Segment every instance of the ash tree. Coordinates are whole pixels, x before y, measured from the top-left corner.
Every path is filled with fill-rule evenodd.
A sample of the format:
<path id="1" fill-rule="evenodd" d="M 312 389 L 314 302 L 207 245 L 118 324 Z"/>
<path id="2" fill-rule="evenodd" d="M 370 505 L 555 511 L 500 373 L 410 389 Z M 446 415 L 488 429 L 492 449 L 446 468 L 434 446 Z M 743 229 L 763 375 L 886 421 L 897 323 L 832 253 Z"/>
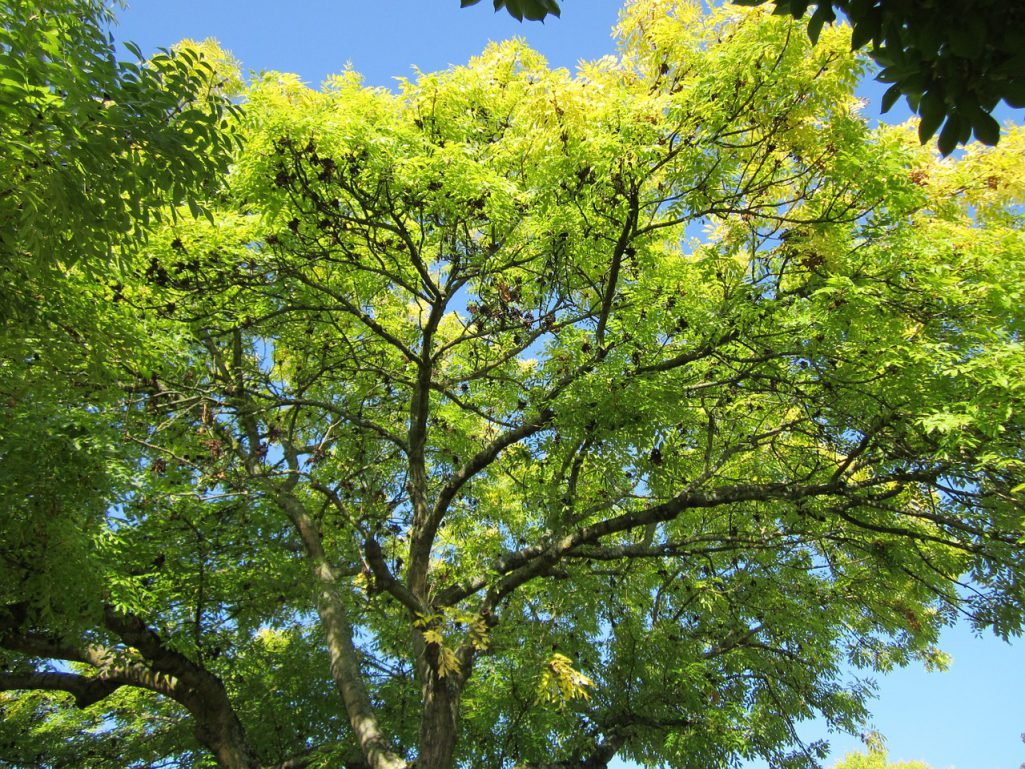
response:
<path id="1" fill-rule="evenodd" d="M 814 766 L 825 746 L 800 742 L 795 725 L 817 714 L 847 731 L 861 727 L 872 685 L 849 674 L 920 662 L 943 666 L 937 632 L 960 615 L 1007 638 L 1022 624 L 1023 303 L 1023 133 L 1012 131 L 999 146 L 944 161 L 908 127 L 867 130 L 851 92 L 859 69 L 843 29 L 825 29 L 814 48 L 795 22 L 755 9 L 702 10 L 673 0 L 634 1 L 618 27 L 619 53 L 566 73 L 516 41 L 492 46 L 469 65 L 403 82 L 397 93 L 364 87 L 351 71 L 312 91 L 290 75 L 267 74 L 247 92 L 242 149 L 212 221 L 170 221 L 136 254 L 132 276 L 107 291 L 107 309 L 148 340 L 144 350 L 117 353 L 124 397 L 96 414 L 126 442 L 105 468 L 114 480 L 105 513 L 59 531 L 81 559 L 57 572 L 74 601 L 25 591 L 0 614 L 3 758 L 11 766 L 271 768 L 606 767 L 614 755 L 649 766 L 724 767 L 759 756 L 778 766 Z M 73 520 L 74 500 L 55 499 L 47 520 Z M 35 569 L 4 556 L 5 577 Z"/>

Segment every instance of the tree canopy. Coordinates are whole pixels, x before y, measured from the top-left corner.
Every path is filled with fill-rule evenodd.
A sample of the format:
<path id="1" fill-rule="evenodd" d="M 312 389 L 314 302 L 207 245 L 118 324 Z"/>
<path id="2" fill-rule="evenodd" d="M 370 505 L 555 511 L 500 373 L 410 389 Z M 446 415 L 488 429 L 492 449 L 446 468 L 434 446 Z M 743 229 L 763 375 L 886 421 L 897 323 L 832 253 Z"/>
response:
<path id="1" fill-rule="evenodd" d="M 53 628 L 98 599 L 86 565 L 95 559 L 93 536 L 114 497 L 117 433 L 109 413 L 124 397 L 123 376 L 116 369 L 125 352 L 143 346 L 146 334 L 131 314 L 108 305 L 110 289 L 119 285 L 119 266 L 131 261 L 151 226 L 181 204 L 196 211 L 221 184 L 236 141 L 224 122 L 234 114 L 226 68 L 211 44 L 182 45 L 146 60 L 118 61 L 108 30 L 112 15 L 106 4 L 92 0 L 3 0 L 0 7 L 0 271 L 5 289 L 0 302 L 0 496 L 4 501 L 0 533 L 0 635 L 32 605 L 45 613 L 32 621 Z M 19 755 L 4 744 L 0 761 Z M 1 707 L 5 722 L 11 705 L 6 698 Z"/>
<path id="2" fill-rule="evenodd" d="M 788 768 L 814 765 L 825 746 L 801 744 L 794 724 L 819 713 L 838 729 L 859 729 L 872 688 L 843 671 L 945 661 L 935 645 L 939 629 L 960 615 L 1007 638 L 1022 629 L 1025 358 L 1022 351 L 1025 132 L 946 161 L 905 127 L 868 130 L 852 91 L 860 67 L 842 30 L 825 29 L 814 48 L 794 21 L 757 10 L 644 0 L 630 4 L 618 28 L 619 52 L 571 73 L 552 69 L 520 41 L 493 45 L 467 65 L 405 81 L 397 93 L 365 87 L 348 71 L 314 91 L 289 74 L 267 73 L 249 88 L 236 129 L 245 139 L 205 218 L 163 215 L 130 250 L 116 282 L 74 263 L 64 280 L 83 300 L 46 327 L 75 361 L 103 348 L 103 367 L 80 366 L 65 381 L 60 452 L 23 441 L 2 451 L 5 512 L 0 560 L 0 758 L 12 767 L 222 767 L 226 769 L 523 767 L 604 768 L 615 754 L 648 766 L 727 767 L 754 756 Z M 35 353 L 5 357 L 4 397 L 28 425 L 43 378 Z"/>
<path id="3" fill-rule="evenodd" d="M 0 50 L 3 78 L 0 82 L 0 146 L 2 253 L 5 270 L 31 254 L 36 265 L 67 264 L 81 259 L 103 261 L 129 237 L 140 235 L 151 217 L 185 202 L 198 212 L 199 200 L 209 197 L 227 165 L 229 135 L 217 121 L 229 109 L 224 79 L 198 46 L 185 44 L 145 60 L 133 46 L 136 61 L 118 61 L 106 28 L 111 18 L 107 3 L 96 0 L 4 0 L 0 5 Z"/>
<path id="4" fill-rule="evenodd" d="M 1000 0 L 945 0 L 924 5 L 898 0 L 825 0 L 815 3 L 815 10 L 808 18 L 808 35 L 816 41 L 824 24 L 835 22 L 840 12 L 853 26 L 852 49 L 858 49 L 871 44 L 870 54 L 881 69 L 877 79 L 892 84 L 882 98 L 882 112 L 886 112 L 904 95 L 912 111 L 920 115 L 919 134 L 924 143 L 942 127 L 938 144 L 944 155 L 974 137 L 991 146 L 999 140 L 1000 128 L 991 113 L 1002 100 L 1013 108 L 1025 108 L 1025 10 L 1021 4 Z M 560 16 L 561 9 L 555 0 L 494 0 L 495 11 L 504 9 L 517 19 L 543 20 L 549 15 Z M 772 0 L 776 13 L 787 14 L 799 19 L 807 15 L 811 0 Z M 761 5 L 768 0 L 733 0 L 742 5 Z M 476 5 L 481 0 L 461 0 L 461 7 Z"/>
<path id="5" fill-rule="evenodd" d="M 107 5 L 97 0 L 3 0 L 0 4 L 0 276 L 6 289 L 0 300 L 0 373 L 4 401 L 0 486 L 6 500 L 44 509 L 61 497 L 69 504 L 96 486 L 98 469 L 87 447 L 100 440 L 95 414 L 80 408 L 91 401 L 96 408 L 106 345 L 131 344 L 132 332 L 104 305 L 105 279 L 118 273 L 118 260 L 142 241 L 150 224 L 184 204 L 195 213 L 221 183 L 235 141 L 223 122 L 233 111 L 226 68 L 211 45 L 184 44 L 146 60 L 118 61 L 107 30 L 111 18 Z M 22 559 L 33 549 L 26 542 L 41 535 L 11 510 L 4 520 L 4 546 L 20 550 Z M 52 463 L 73 469 L 65 478 L 47 477 L 53 457 L 68 461 Z M 46 529 L 72 526 L 72 521 L 35 521 Z M 14 599 L 22 591 L 0 578 L 6 595 Z"/>
<path id="6" fill-rule="evenodd" d="M 876 747 L 866 753 L 850 752 L 834 765 L 833 769 L 930 769 L 929 765 L 924 762 L 915 760 L 909 761 L 889 761 L 887 750 Z"/>

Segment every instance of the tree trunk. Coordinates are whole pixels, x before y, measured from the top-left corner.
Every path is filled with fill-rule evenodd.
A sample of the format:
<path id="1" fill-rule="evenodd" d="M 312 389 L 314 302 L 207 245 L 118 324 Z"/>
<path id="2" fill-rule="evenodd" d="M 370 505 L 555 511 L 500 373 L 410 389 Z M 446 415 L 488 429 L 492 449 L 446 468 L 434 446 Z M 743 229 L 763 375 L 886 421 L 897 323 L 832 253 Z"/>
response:
<path id="1" fill-rule="evenodd" d="M 439 677 L 435 670 L 429 670 L 422 689 L 424 698 L 419 737 L 417 769 L 450 769 L 454 766 L 458 727 L 460 687 L 456 679 L 458 674 L 450 674 L 444 677 Z"/>
<path id="2" fill-rule="evenodd" d="M 331 673 L 345 705 L 349 720 L 367 763 L 374 769 L 403 769 L 406 763 L 393 753 L 380 730 L 363 681 L 353 640 L 352 631 L 338 597 L 327 584 L 321 589 L 318 604 L 318 610 L 325 632 L 331 663 Z M 328 567 L 322 563 L 319 571 L 327 571 Z"/>
<path id="3" fill-rule="evenodd" d="M 218 764 L 223 769 L 259 769 L 261 764 L 249 745 L 244 729 L 233 711 L 227 713 L 221 707 L 214 707 L 210 713 L 203 713 L 204 706 L 197 701 L 195 705 L 198 711 L 193 713 L 196 719 L 195 733 L 198 740 L 213 753 Z M 202 700 L 202 693 L 193 699 Z"/>
<path id="4" fill-rule="evenodd" d="M 286 493 L 278 493 L 278 500 L 295 525 L 305 548 L 309 565 L 317 587 L 317 609 L 325 634 L 330 660 L 331 675 L 342 698 L 349 721 L 361 751 L 368 765 L 373 769 L 404 769 L 407 763 L 392 751 L 386 738 L 381 732 L 359 664 L 359 655 L 353 640 L 353 630 L 338 588 L 338 580 L 327 559 L 319 531 L 300 501 Z"/>

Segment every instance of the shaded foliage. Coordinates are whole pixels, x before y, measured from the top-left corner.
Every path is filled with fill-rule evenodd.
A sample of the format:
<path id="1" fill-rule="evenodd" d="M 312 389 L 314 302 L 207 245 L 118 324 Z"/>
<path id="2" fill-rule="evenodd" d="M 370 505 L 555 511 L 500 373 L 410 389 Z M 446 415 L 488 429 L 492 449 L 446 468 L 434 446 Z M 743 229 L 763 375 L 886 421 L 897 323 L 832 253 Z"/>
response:
<path id="1" fill-rule="evenodd" d="M 818 3 L 808 23 L 809 36 L 816 40 L 822 25 L 833 21 L 840 11 L 853 26 L 852 47 L 856 49 L 871 44 L 870 54 L 881 69 L 877 79 L 891 84 L 881 100 L 884 113 L 903 95 L 913 111 L 920 115 L 919 136 L 924 143 L 939 130 L 939 149 L 946 155 L 973 137 L 991 146 L 999 140 L 1000 128 L 991 113 L 1002 100 L 1014 108 L 1025 108 L 1025 6 L 1000 0 L 947 0 L 926 5 L 900 0 L 842 0 Z M 806 0 L 774 0 L 776 12 L 802 18 L 811 4 Z M 759 4 L 765 0 L 737 0 L 745 4 Z"/>

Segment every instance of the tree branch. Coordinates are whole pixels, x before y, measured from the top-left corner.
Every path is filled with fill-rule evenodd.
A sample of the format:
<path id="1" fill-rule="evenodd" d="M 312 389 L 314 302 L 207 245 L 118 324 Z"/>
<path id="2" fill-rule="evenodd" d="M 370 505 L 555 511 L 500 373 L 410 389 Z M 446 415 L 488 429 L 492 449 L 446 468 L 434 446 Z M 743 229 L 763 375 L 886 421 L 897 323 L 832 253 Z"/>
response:
<path id="1" fill-rule="evenodd" d="M 327 558 L 320 533 L 301 501 L 292 494 L 272 488 L 271 493 L 295 527 L 303 544 L 317 589 L 317 610 L 324 628 L 330 660 L 330 673 L 343 701 L 347 716 L 363 755 L 371 769 L 403 769 L 407 764 L 392 751 L 380 727 L 360 668 L 358 652 L 353 641 L 353 629 L 344 603 L 339 592 L 338 579 Z"/>
<path id="2" fill-rule="evenodd" d="M 43 690 L 68 692 L 74 696 L 76 707 L 83 709 L 101 700 L 126 683 L 102 676 L 91 677 L 68 673 L 50 672 L 2 672 L 0 676 L 0 690 Z"/>
<path id="3" fill-rule="evenodd" d="M 598 348 L 603 348 L 604 342 L 605 330 L 614 300 L 623 258 L 635 233 L 638 219 L 639 206 L 637 190 L 631 190 L 628 196 L 628 211 L 627 218 L 613 251 L 608 280 L 603 293 L 602 302 L 595 336 Z"/>
<path id="4" fill-rule="evenodd" d="M 407 574 L 407 586 L 420 601 L 427 600 L 427 578 L 430 556 L 437 528 L 428 505 L 428 475 L 426 463 L 427 428 L 434 363 L 432 351 L 434 336 L 443 315 L 446 303 L 443 297 L 433 304 L 426 324 L 422 331 L 421 355 L 417 360 L 418 367 L 409 407 L 408 452 L 409 473 L 407 483 L 413 514 Z"/>
<path id="5" fill-rule="evenodd" d="M 436 503 L 431 513 L 428 523 L 436 530 L 452 501 L 464 485 L 476 475 L 488 467 L 503 450 L 537 433 L 549 424 L 555 414 L 546 408 L 536 419 L 509 430 L 496 437 L 491 443 L 476 454 L 457 472 L 452 476 L 439 493 Z"/>
<path id="6" fill-rule="evenodd" d="M 158 692 L 157 686 L 165 686 L 164 693 L 185 707 L 194 718 L 196 738 L 210 750 L 224 769 L 257 769 L 259 762 L 221 680 L 182 654 L 168 648 L 158 634 L 136 616 L 117 611 L 112 606 L 104 606 L 104 624 L 128 645 L 135 648 L 147 662 L 146 672 L 150 679 L 144 687 Z"/>
<path id="7" fill-rule="evenodd" d="M 392 574 L 386 563 L 379 543 L 374 538 L 368 537 L 364 545 L 364 552 L 377 586 L 391 595 L 410 610 L 414 615 L 421 614 L 426 614 L 428 610 L 425 604 L 420 600 L 400 581 Z"/>
<path id="8" fill-rule="evenodd" d="M 844 483 L 839 479 L 817 484 L 779 483 L 760 485 L 736 485 L 708 491 L 688 490 L 660 504 L 630 512 L 559 535 L 552 536 L 544 542 L 506 553 L 492 563 L 489 573 L 505 575 L 489 591 L 481 610 L 490 613 L 504 597 L 529 580 L 547 573 L 552 566 L 564 557 L 572 554 L 585 545 L 592 545 L 609 535 L 672 520 L 685 510 L 704 509 L 745 502 L 795 501 L 804 498 L 828 496 L 844 496 L 866 488 L 881 486 L 898 481 L 925 480 L 920 474 L 902 474 L 896 477 L 871 479 L 857 483 Z M 455 585 L 442 593 L 437 600 L 445 605 L 451 605 L 465 599 L 487 586 L 491 579 L 482 575 Z"/>

